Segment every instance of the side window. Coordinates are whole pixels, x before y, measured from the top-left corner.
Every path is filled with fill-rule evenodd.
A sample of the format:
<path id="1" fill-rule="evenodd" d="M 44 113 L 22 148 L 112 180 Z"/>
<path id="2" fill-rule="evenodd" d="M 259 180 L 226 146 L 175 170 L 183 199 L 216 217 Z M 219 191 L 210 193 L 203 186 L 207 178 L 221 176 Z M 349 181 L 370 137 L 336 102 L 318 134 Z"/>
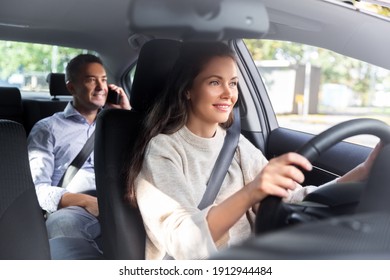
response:
<path id="1" fill-rule="evenodd" d="M 131 85 L 133 82 L 136 69 L 136 65 L 133 67 L 132 67 L 128 74 L 128 79 L 130 82 Z"/>
<path id="2" fill-rule="evenodd" d="M 244 40 L 251 53 L 266 87 L 280 126 L 300 131 L 316 134 L 340 122 L 356 118 L 368 117 L 378 119 L 390 124 L 390 71 L 349 57 L 344 56 L 329 50 L 290 42 L 265 40 Z M 348 141 L 367 146 L 374 146 L 379 140 L 373 136 L 357 136 L 346 140 Z"/>
<path id="3" fill-rule="evenodd" d="M 136 69 L 136 64 L 132 66 L 125 76 L 125 80 L 126 88 L 127 92 L 131 93 L 131 89 L 133 82 Z"/>

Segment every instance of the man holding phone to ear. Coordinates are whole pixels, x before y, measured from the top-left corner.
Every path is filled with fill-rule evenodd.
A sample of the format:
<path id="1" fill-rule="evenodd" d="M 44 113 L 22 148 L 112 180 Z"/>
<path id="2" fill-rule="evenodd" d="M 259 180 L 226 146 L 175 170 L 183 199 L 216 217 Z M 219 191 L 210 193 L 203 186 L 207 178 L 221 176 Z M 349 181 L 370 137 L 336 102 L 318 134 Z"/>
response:
<path id="1" fill-rule="evenodd" d="M 40 205 L 48 214 L 46 223 L 51 249 L 52 259 L 102 259 L 102 252 L 98 241 L 100 236 L 99 211 L 96 197 L 86 193 L 96 190 L 94 168 L 94 153 L 92 152 L 73 178 L 66 186 L 61 186 L 62 177 L 72 160 L 76 157 L 95 129 L 97 115 L 104 107 L 110 108 L 131 109 L 128 97 L 122 88 L 112 84 L 108 85 L 106 73 L 101 58 L 90 54 L 81 54 L 72 59 L 66 67 L 66 85 L 73 98 L 62 112 L 57 113 L 36 123 L 28 137 L 28 147 L 30 164 L 32 175 Z M 109 90 L 118 97 L 118 104 L 106 103 Z"/>

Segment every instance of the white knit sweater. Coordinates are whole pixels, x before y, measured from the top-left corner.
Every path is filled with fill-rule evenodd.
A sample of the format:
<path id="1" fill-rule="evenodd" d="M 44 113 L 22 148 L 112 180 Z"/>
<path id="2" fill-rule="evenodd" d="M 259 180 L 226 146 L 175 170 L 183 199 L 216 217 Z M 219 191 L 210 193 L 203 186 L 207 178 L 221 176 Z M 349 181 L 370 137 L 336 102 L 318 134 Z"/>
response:
<path id="1" fill-rule="evenodd" d="M 215 243 L 210 234 L 206 217 L 211 206 L 201 211 L 197 207 L 205 191 L 210 174 L 223 144 L 226 133 L 225 129 L 219 128 L 213 138 L 202 138 L 192 133 L 186 126 L 171 135 L 160 134 L 152 139 L 149 144 L 142 169 L 136 181 L 136 197 L 144 222 L 147 233 L 146 259 L 162 259 L 166 253 L 176 259 L 199 259 L 206 258 L 220 249 L 230 245 L 240 243 L 251 235 L 250 223 L 245 215 L 231 228 L 226 236 Z M 235 155 L 215 202 L 217 204 L 253 180 L 267 162 L 261 151 L 241 135 Z M 300 200 L 306 193 L 308 189 L 299 187 L 290 198 L 294 200 Z"/>

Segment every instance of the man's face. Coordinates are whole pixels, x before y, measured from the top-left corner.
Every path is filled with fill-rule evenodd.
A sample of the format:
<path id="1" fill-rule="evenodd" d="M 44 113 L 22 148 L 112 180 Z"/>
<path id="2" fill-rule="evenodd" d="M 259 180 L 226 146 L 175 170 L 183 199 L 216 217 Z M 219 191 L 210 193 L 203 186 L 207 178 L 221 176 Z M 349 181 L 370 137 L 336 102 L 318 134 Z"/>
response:
<path id="1" fill-rule="evenodd" d="M 108 89 L 106 73 L 104 68 L 101 64 L 97 63 L 88 63 L 83 66 L 80 71 L 78 75 L 74 81 L 70 81 L 67 86 L 69 90 L 73 96 L 73 104 L 76 109 L 81 113 L 91 111 L 95 111 L 104 106 L 107 96 Z"/>

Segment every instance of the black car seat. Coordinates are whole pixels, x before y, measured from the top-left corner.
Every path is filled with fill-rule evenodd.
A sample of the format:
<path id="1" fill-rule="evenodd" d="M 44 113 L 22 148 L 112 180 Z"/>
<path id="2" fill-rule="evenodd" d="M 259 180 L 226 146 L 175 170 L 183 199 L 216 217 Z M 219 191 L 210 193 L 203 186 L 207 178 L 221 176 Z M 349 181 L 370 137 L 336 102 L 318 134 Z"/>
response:
<path id="1" fill-rule="evenodd" d="M 5 260 L 31 260 L 35 259 L 46 260 L 50 259 L 50 252 L 48 238 L 45 224 L 41 209 L 38 202 L 34 185 L 32 180 L 28 157 L 26 135 L 25 131 L 22 125 L 16 122 L 7 120 L 0 120 L 0 259 Z"/>
<path id="2" fill-rule="evenodd" d="M 145 259 L 145 241 L 146 235 L 141 216 L 138 209 L 131 206 L 124 198 L 126 186 L 126 173 L 125 164 L 129 157 L 130 148 L 134 145 L 140 130 L 140 124 L 147 110 L 154 102 L 156 97 L 163 89 L 167 78 L 179 53 L 180 42 L 167 39 L 156 39 L 143 44 L 138 61 L 131 92 L 130 100 L 132 111 L 115 109 L 103 110 L 98 117 L 96 126 L 95 145 L 95 164 L 96 184 L 99 207 L 104 257 L 108 259 L 119 259 L 136 260 Z"/>
<path id="3" fill-rule="evenodd" d="M 23 110 L 21 94 L 17 87 L 0 87 L 0 119 L 6 119 L 18 122 L 23 124 Z"/>
<path id="4" fill-rule="evenodd" d="M 66 86 L 65 75 L 64 73 L 49 73 L 47 76 L 46 80 L 49 85 L 49 88 L 50 94 L 54 100 L 58 99 L 57 95 L 58 96 L 64 96 L 71 95 Z"/>

